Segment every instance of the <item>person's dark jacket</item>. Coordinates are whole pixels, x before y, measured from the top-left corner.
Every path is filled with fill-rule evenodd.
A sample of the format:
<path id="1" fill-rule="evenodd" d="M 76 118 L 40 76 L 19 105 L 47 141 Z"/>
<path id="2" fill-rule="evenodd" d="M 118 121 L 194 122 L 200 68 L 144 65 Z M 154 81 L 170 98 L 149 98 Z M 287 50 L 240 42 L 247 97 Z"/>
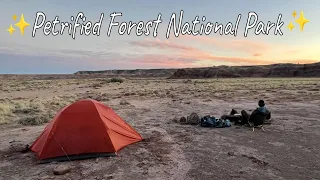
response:
<path id="1" fill-rule="evenodd" d="M 271 117 L 271 112 L 264 106 L 260 107 L 259 107 L 252 112 L 249 119 L 249 122 L 254 124 L 255 126 L 262 125 L 266 119 L 270 119 Z"/>

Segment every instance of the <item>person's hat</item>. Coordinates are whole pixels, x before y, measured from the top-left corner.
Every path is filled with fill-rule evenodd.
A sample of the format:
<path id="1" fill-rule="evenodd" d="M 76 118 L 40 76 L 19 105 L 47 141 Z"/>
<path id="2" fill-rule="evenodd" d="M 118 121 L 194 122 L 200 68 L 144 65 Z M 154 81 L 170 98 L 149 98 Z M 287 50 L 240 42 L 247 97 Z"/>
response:
<path id="1" fill-rule="evenodd" d="M 262 100 L 259 100 L 258 105 L 260 106 L 264 106 L 265 104 L 266 103 Z"/>

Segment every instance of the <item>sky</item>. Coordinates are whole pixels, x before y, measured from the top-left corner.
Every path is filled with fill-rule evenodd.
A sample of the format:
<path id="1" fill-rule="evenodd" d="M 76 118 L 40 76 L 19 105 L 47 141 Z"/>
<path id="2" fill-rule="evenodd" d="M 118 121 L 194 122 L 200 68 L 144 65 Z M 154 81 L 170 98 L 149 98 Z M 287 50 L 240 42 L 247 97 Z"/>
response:
<path id="1" fill-rule="evenodd" d="M 47 0 L 1 0 L 0 13 L 0 74 L 39 74 L 72 73 L 83 70 L 132 69 L 201 67 L 225 65 L 231 66 L 248 65 L 260 65 L 280 63 L 309 63 L 320 62 L 320 27 L 318 17 L 320 17 L 320 1 L 315 0 L 303 1 L 299 0 L 283 1 L 274 0 L 264 1 L 245 0 L 241 1 L 235 0 L 224 1 L 208 0 L 197 1 L 185 0 L 168 1 L 138 0 L 134 1 L 124 0 L 113 1 L 103 0 L 79 1 Z M 62 35 L 44 35 L 43 27 L 35 30 L 35 37 L 32 37 L 33 27 L 41 23 L 42 18 L 36 19 L 37 12 L 43 12 L 45 16 L 45 22 L 52 21 L 57 15 L 60 21 L 74 24 L 70 16 L 76 17 L 80 11 L 86 17 L 85 21 L 79 20 L 80 25 L 90 21 L 94 23 L 98 22 L 102 13 L 104 14 L 99 36 L 95 35 L 80 35 L 80 27 L 77 27 L 74 40 L 66 29 Z M 196 35 L 180 34 L 176 38 L 172 24 L 169 38 L 166 37 L 171 15 L 176 13 L 176 23 L 178 27 L 181 9 L 183 12 L 182 27 L 185 22 L 190 23 L 192 31 L 192 21 L 198 16 L 201 23 L 205 25 L 209 22 L 222 24 L 224 29 L 228 22 L 232 22 L 234 28 L 239 14 L 241 14 L 236 36 L 232 35 L 222 35 L 213 31 L 209 34 Z M 280 14 L 284 23 L 281 29 L 283 35 L 275 34 L 275 26 L 271 28 L 268 35 L 254 33 L 256 26 L 248 30 L 247 38 L 244 34 L 249 12 L 254 12 L 258 15 L 257 25 L 260 20 L 266 25 L 268 21 L 276 23 Z M 130 34 L 119 35 L 118 30 L 121 22 L 134 23 L 153 21 L 157 20 L 159 14 L 161 14 L 161 21 L 157 29 L 158 34 L 154 38 L 154 23 L 151 27 L 149 35 L 136 35 L 134 26 Z M 111 21 L 110 15 L 114 12 L 123 14 L 114 18 L 114 22 L 119 22 L 119 26 L 112 26 L 110 36 L 106 35 Z M 308 21 L 304 26 L 304 30 L 300 32 L 300 26 L 294 21 L 300 17 L 301 10 Z M 28 25 L 25 29 L 22 37 L 19 27 L 14 25 L 19 22 L 22 13 Z M 15 30 L 11 36 L 7 30 L 11 25 Z M 288 26 L 291 21 L 295 27 L 290 31 Z M 200 25 L 196 25 L 195 31 L 200 30 Z M 61 30 L 61 24 L 57 24 L 57 30 Z M 296 18 L 292 14 L 295 10 L 297 14 Z M 253 17 L 249 23 L 255 22 Z M 16 21 L 11 17 L 17 16 Z M 207 18 L 201 22 L 203 16 Z"/>

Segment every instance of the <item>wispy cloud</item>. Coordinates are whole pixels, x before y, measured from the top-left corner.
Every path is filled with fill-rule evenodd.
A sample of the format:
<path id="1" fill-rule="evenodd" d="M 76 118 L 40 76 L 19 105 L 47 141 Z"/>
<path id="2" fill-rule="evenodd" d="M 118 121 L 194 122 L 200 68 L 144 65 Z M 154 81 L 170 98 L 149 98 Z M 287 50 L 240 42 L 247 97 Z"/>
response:
<path id="1" fill-rule="evenodd" d="M 196 50 L 195 48 L 188 46 L 182 45 L 175 43 L 173 43 L 168 40 L 162 41 L 158 39 L 153 40 L 149 39 L 146 39 L 142 41 L 132 41 L 128 43 L 135 46 L 147 47 L 146 48 L 150 47 L 159 48 L 174 49 L 188 51 L 192 51 Z"/>
<path id="2" fill-rule="evenodd" d="M 269 61 L 259 60 L 257 60 L 252 58 L 238 57 L 216 56 L 213 54 L 209 52 L 207 52 L 198 48 L 193 47 L 172 42 L 168 40 L 163 41 L 159 40 L 144 40 L 140 41 L 134 41 L 129 43 L 146 48 L 161 48 L 167 50 L 172 50 L 172 54 L 168 55 L 171 59 L 187 59 L 195 61 L 204 61 L 211 60 L 214 65 L 214 63 L 229 62 L 239 64 L 264 64 L 273 63 Z"/>
<path id="3" fill-rule="evenodd" d="M 259 53 L 255 53 L 255 54 L 252 55 L 256 57 L 262 56 L 263 55 Z"/>
<path id="4" fill-rule="evenodd" d="M 15 55 L 36 56 L 44 56 L 49 57 L 47 56 L 57 57 L 58 61 L 60 56 L 62 58 L 70 57 L 79 58 L 79 57 L 86 58 L 103 58 L 108 57 L 119 56 L 121 53 L 114 51 L 110 51 L 99 49 L 101 50 L 80 49 L 62 49 L 41 47 L 37 47 L 29 45 L 15 44 L 5 44 L 5 45 L 0 43 L 0 54 Z"/>
<path id="5" fill-rule="evenodd" d="M 131 62 L 134 64 L 146 64 L 150 65 L 155 66 L 170 68 L 177 68 L 188 67 L 197 66 L 196 63 L 197 61 L 195 60 L 182 58 L 169 56 L 165 55 L 153 54 L 145 54 L 147 55 L 138 56 L 134 58 L 133 58 Z"/>
<path id="6" fill-rule="evenodd" d="M 198 43 L 210 45 L 215 47 L 220 48 L 226 49 L 232 51 L 242 52 L 246 53 L 250 55 L 257 54 L 261 54 L 265 53 L 269 50 L 271 49 L 271 45 L 267 44 L 268 43 L 254 41 L 246 40 L 241 40 L 237 39 L 236 41 L 235 39 L 227 40 L 229 39 L 219 40 L 215 38 L 203 36 L 197 36 L 185 35 L 180 37 L 183 40 L 198 42 Z"/>

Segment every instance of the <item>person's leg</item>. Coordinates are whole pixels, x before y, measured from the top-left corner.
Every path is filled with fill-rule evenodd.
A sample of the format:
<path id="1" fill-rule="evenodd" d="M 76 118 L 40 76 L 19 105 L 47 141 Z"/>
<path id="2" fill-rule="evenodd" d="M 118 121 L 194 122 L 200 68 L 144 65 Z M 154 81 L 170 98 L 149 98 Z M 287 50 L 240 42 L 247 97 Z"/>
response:
<path id="1" fill-rule="evenodd" d="M 241 113 L 241 118 L 242 116 L 241 123 L 243 125 L 248 124 L 250 116 L 245 110 L 242 110 Z"/>
<path id="2" fill-rule="evenodd" d="M 267 115 L 266 119 L 269 120 L 271 119 L 271 113 L 270 111 Z"/>

